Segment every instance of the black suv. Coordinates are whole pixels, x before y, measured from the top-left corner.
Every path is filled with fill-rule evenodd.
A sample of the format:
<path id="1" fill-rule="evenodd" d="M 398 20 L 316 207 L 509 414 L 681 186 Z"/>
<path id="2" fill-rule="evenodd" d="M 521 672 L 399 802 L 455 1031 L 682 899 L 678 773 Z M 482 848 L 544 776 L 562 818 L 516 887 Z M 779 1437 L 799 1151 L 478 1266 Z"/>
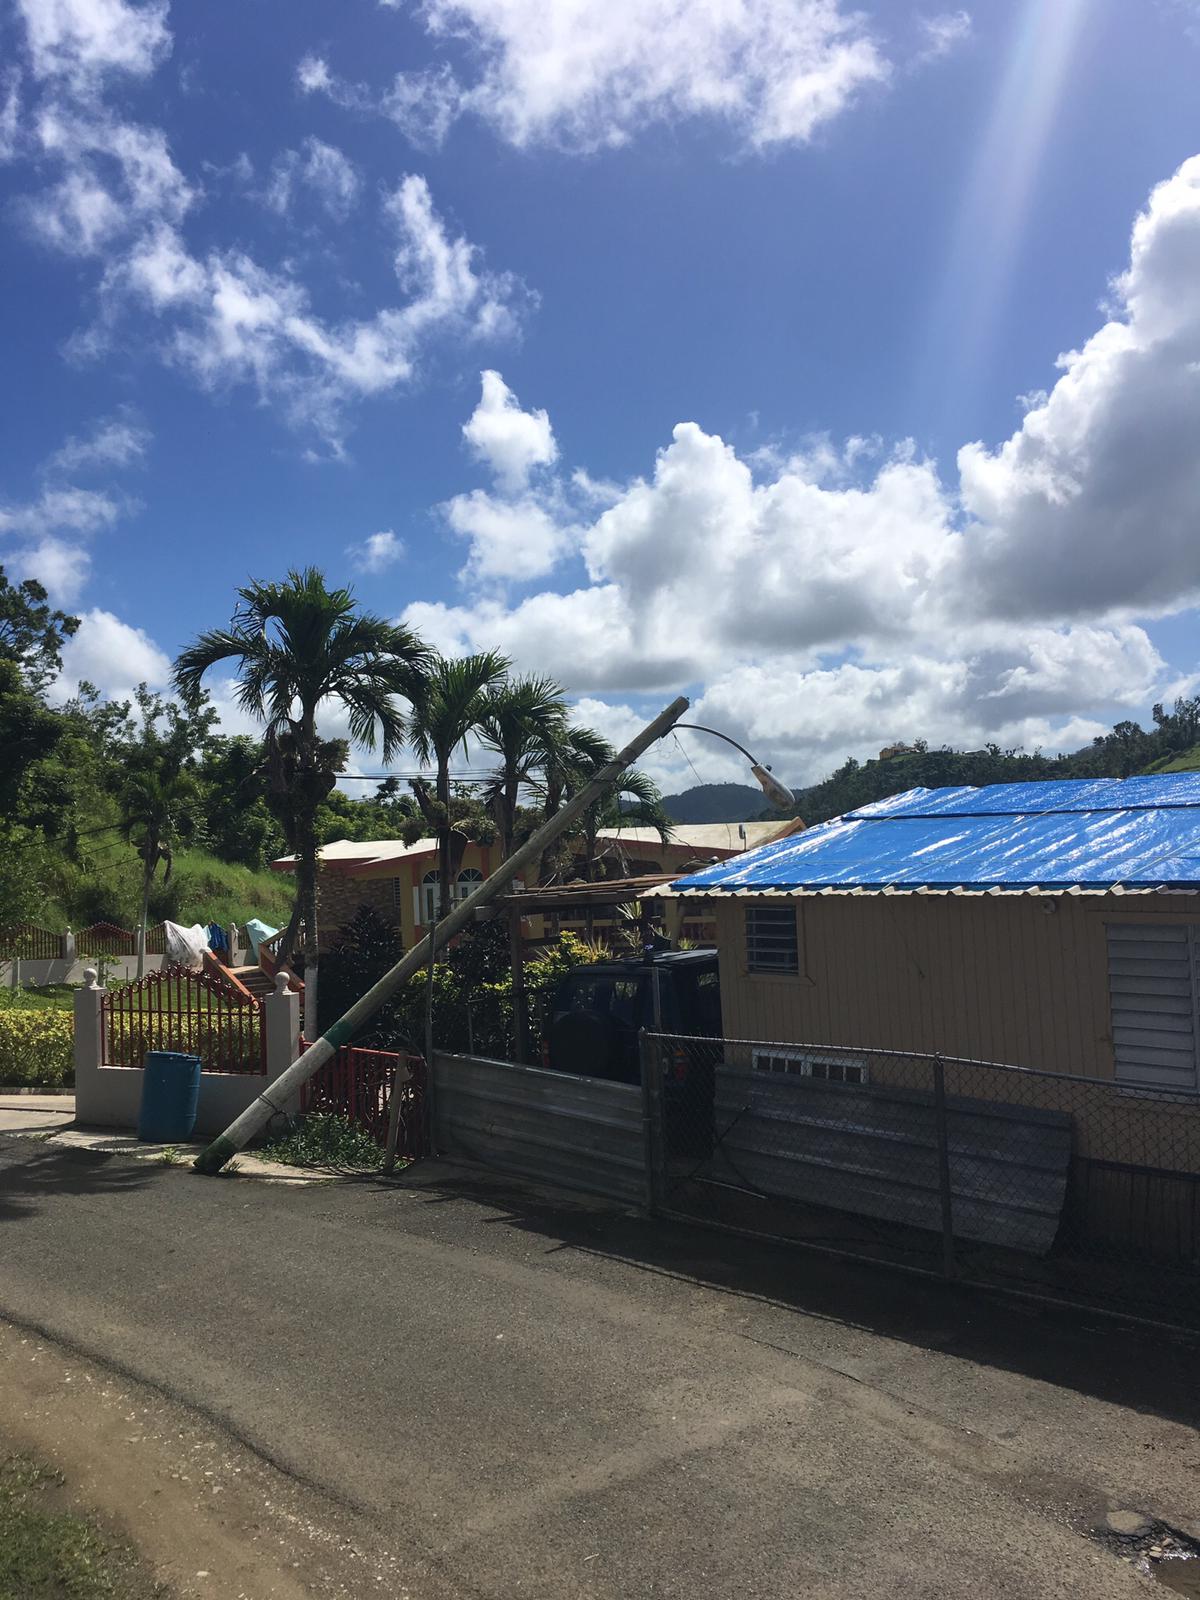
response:
<path id="1" fill-rule="evenodd" d="M 717 952 L 711 950 L 652 953 L 640 959 L 616 960 L 578 967 L 566 974 L 554 993 L 543 1043 L 543 1066 L 555 1071 L 634 1084 L 641 1082 L 638 1035 L 640 1030 L 720 1039 L 722 1024 Z"/>

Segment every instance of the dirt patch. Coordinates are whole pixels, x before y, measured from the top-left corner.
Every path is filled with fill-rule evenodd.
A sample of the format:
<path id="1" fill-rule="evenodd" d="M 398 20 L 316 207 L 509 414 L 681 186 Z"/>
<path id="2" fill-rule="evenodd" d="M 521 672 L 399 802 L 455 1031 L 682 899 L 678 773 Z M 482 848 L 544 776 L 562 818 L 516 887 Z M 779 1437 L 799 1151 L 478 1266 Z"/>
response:
<path id="1" fill-rule="evenodd" d="M 62 1475 L 61 1509 L 93 1519 L 106 1539 L 135 1549 L 153 1579 L 182 1600 L 348 1600 L 379 1594 L 403 1600 L 411 1593 L 372 1530 L 351 1512 L 284 1475 L 195 1415 L 29 1333 L 0 1322 L 0 1362 L 6 1378 L 0 1389 L 0 1439 Z"/>

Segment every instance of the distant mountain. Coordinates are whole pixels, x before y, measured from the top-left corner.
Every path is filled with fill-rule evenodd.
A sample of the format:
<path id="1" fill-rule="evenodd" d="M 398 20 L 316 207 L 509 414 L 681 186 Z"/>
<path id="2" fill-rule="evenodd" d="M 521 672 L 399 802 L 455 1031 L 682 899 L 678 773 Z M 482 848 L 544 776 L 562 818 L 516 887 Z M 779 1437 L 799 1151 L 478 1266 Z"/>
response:
<path id="1" fill-rule="evenodd" d="M 695 786 L 678 794 L 664 796 L 662 803 L 672 820 L 680 824 L 696 824 L 751 821 L 760 818 L 769 807 L 763 792 L 756 787 L 732 783 Z"/>

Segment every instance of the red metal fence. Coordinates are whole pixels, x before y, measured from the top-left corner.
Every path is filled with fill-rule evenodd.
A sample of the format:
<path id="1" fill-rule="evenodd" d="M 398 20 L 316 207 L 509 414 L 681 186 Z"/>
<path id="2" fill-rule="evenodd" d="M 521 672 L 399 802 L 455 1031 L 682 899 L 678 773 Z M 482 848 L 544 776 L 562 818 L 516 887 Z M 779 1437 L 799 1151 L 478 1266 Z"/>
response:
<path id="1" fill-rule="evenodd" d="M 63 956 L 63 935 L 26 923 L 20 923 L 0 928 L 0 959 L 43 960 L 57 960 Z"/>
<path id="2" fill-rule="evenodd" d="M 136 940 L 133 932 L 107 922 L 99 922 L 78 932 L 75 937 L 76 956 L 124 956 L 136 954 Z"/>
<path id="3" fill-rule="evenodd" d="M 401 1157 L 415 1158 L 428 1152 L 425 1107 L 425 1062 L 419 1057 L 344 1045 L 301 1089 L 301 1112 L 337 1114 L 363 1128 L 382 1147 L 386 1142 L 392 1085 L 397 1062 L 406 1061 L 411 1075 L 401 1090 L 400 1126 L 397 1150 Z M 301 1040 L 301 1048 L 307 1048 L 307 1041 Z"/>
<path id="4" fill-rule="evenodd" d="M 203 1071 L 217 1073 L 265 1073 L 265 1035 L 260 1002 L 240 987 L 209 971 L 197 972 L 177 965 L 149 974 L 139 981 L 106 992 L 101 1006 L 105 1066 L 141 1067 L 147 1051 L 176 1051 L 200 1056 Z"/>

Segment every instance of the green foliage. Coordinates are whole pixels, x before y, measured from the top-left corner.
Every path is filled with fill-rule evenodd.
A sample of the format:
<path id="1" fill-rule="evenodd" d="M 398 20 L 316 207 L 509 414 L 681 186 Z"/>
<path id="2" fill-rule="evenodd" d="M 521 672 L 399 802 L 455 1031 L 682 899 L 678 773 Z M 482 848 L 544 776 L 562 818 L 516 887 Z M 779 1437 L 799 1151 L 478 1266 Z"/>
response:
<path id="1" fill-rule="evenodd" d="M 930 750 L 921 740 L 888 758 L 859 763 L 852 758 L 828 778 L 796 794 L 795 813 L 811 825 L 865 804 L 919 786 L 930 787 L 1106 777 L 1122 778 L 1146 771 L 1192 770 L 1175 759 L 1189 754 L 1200 742 L 1200 698 L 1178 699 L 1169 713 L 1161 704 L 1152 708 L 1153 727 L 1148 730 L 1131 721 L 1121 722 L 1077 752 L 1048 756 L 1039 751 L 1002 750 L 993 744 L 979 751 Z"/>
<path id="2" fill-rule="evenodd" d="M 316 809 L 315 827 L 318 843 L 323 845 L 338 839 L 367 840 L 402 837 L 406 828 L 421 818 L 415 801 L 409 794 L 397 794 L 393 787 L 395 780 L 386 780 L 377 796 L 359 799 L 335 788 Z"/>
<path id="3" fill-rule="evenodd" d="M 56 1088 L 73 1079 L 73 1017 L 60 1011 L 36 1010 L 13 1006 L 0 1009 L 0 1084 Z"/>
<path id="4" fill-rule="evenodd" d="M 18 584 L 12 584 L 0 566 L 0 659 L 16 664 L 30 689 L 40 692 L 60 672 L 62 644 L 79 630 L 80 619 L 50 608 L 46 589 L 34 579 L 28 579 Z"/>
<path id="5" fill-rule="evenodd" d="M 504 924 L 483 924 L 463 934 L 433 967 L 433 1033 L 439 1048 L 510 1059 L 512 1048 L 512 979 Z M 326 1028 L 401 958 L 402 947 L 392 927 L 371 907 L 363 907 L 347 926 L 337 944 L 322 957 L 320 984 L 321 1026 Z M 380 1009 L 356 1042 L 366 1047 L 424 1053 L 428 969 L 421 970 Z M 597 958 L 593 949 L 569 933 L 527 960 L 525 970 L 528 1035 L 525 1043 L 526 1059 L 536 1059 L 545 1007 L 561 976 L 572 967 Z"/>
<path id="6" fill-rule="evenodd" d="M 207 849 L 222 860 L 258 870 L 286 851 L 285 835 L 268 802 L 267 773 L 261 742 L 244 735 L 209 740 L 199 762 L 203 817 L 201 833 Z"/>
<path id="7" fill-rule="evenodd" d="M 365 1130 L 342 1115 L 331 1113 L 309 1113 L 285 1133 L 274 1137 L 257 1152 L 263 1159 L 291 1165 L 356 1170 L 370 1170 L 380 1167 L 383 1151 Z"/>
<path id="8" fill-rule="evenodd" d="M 49 853 L 42 838 L 35 832 L 15 822 L 0 819 L 0 925 L 9 925 L 25 921 L 37 921 L 45 905 L 48 885 L 51 877 Z"/>

